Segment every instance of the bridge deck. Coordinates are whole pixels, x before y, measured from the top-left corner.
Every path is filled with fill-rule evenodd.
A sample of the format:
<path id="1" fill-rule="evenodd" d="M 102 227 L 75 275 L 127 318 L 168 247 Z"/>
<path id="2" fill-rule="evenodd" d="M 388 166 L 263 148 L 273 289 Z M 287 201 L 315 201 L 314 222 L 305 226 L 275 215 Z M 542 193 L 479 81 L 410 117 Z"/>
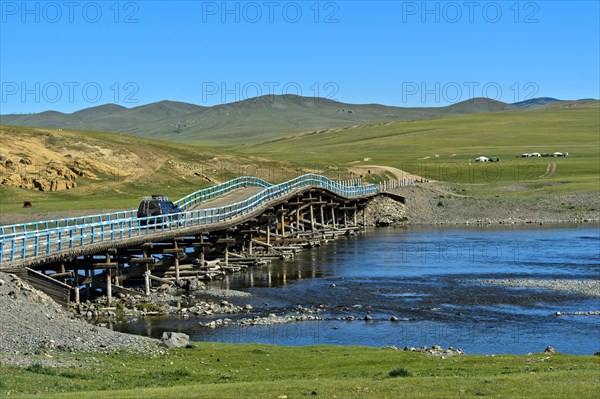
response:
<path id="1" fill-rule="evenodd" d="M 20 267 L 95 253 L 112 248 L 122 247 L 160 239 L 168 239 L 223 228 L 227 228 L 254 218 L 270 207 L 308 190 L 318 190 L 336 198 L 343 205 L 344 201 L 353 201 L 380 194 L 375 185 L 357 185 L 343 184 L 315 174 L 307 174 L 275 186 L 255 177 L 241 177 L 194 193 L 177 201 L 186 211 L 182 214 L 138 218 L 130 211 L 112 214 L 92 215 L 82 218 L 47 221 L 15 227 L 3 225 L 0 237 L 0 267 Z"/>
<path id="2" fill-rule="evenodd" d="M 204 208 L 217 208 L 222 207 L 236 203 L 247 199 L 260 192 L 265 189 L 261 187 L 247 187 L 245 188 L 239 188 L 232 191 L 226 194 L 220 196 L 197 204 L 189 208 L 188 210 L 196 210 Z"/>

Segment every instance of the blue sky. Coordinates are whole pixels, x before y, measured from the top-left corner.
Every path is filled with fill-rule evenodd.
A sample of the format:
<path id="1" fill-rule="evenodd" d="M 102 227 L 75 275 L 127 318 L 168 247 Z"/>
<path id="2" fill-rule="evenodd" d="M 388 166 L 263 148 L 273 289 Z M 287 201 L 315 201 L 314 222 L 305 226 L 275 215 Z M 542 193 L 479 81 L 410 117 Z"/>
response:
<path id="1" fill-rule="evenodd" d="M 481 95 L 510 103 L 542 96 L 567 99 L 600 98 L 600 10 L 598 1 L 569 2 L 549 1 L 362 2 L 358 1 L 256 1 L 252 2 L 68 1 L 43 2 L 1 1 L 0 46 L 1 113 L 28 113 L 51 109 L 67 112 L 112 102 L 131 107 L 165 99 L 189 102 L 206 106 L 245 99 L 260 94 L 298 94 L 324 97 L 350 103 L 377 103 L 400 106 L 443 106 Z"/>

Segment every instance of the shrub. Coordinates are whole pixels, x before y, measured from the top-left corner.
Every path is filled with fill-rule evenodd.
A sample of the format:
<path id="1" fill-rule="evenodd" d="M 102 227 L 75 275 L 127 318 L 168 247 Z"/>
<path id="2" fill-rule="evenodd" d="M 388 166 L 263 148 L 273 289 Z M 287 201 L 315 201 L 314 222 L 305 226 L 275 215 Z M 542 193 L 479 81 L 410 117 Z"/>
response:
<path id="1" fill-rule="evenodd" d="M 406 369 L 402 368 L 395 368 L 389 372 L 389 376 L 392 377 L 409 377 L 410 375 L 410 374 Z"/>
<path id="2" fill-rule="evenodd" d="M 39 363 L 35 363 L 27 367 L 26 370 L 33 373 L 47 375 L 55 375 L 57 374 L 56 370 L 52 369 L 53 368 L 43 366 Z"/>

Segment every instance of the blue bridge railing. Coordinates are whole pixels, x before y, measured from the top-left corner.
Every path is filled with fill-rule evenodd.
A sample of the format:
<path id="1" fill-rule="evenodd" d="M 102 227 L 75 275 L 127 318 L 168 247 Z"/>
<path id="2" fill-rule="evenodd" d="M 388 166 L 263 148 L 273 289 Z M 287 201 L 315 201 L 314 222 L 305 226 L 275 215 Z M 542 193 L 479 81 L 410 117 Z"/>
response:
<path id="1" fill-rule="evenodd" d="M 135 210 L 45 221 L 0 227 L 0 267 L 11 263 L 60 254 L 93 245 L 158 234 L 200 226 L 207 226 L 235 219 L 260 208 L 282 196 L 286 195 L 296 189 L 311 186 L 323 188 L 345 197 L 355 197 L 375 194 L 378 190 L 376 185 L 366 185 L 348 186 L 316 174 L 305 174 L 289 181 L 274 185 L 256 177 L 244 176 L 193 193 L 175 202 L 185 210 L 212 198 L 220 196 L 238 188 L 250 186 L 265 187 L 262 191 L 242 201 L 219 207 L 189 210 L 178 214 L 138 218 Z"/>

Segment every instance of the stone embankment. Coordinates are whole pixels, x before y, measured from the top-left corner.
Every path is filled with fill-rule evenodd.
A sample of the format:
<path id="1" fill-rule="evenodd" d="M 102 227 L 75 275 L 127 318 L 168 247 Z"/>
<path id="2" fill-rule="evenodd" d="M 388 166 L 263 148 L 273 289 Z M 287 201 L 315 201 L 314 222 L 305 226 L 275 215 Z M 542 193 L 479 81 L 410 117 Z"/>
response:
<path id="1" fill-rule="evenodd" d="M 562 194 L 540 198 L 487 197 L 483 195 L 471 196 L 461 194 L 460 188 L 437 183 L 433 184 L 420 184 L 414 187 L 398 189 L 397 194 L 407 197 L 404 225 L 512 225 L 533 224 L 542 225 L 558 223 L 581 223 L 600 222 L 600 197 L 595 193 L 584 193 Z"/>
<path id="2" fill-rule="evenodd" d="M 0 313 L 0 364 L 28 365 L 36 363 L 51 366 L 62 364 L 55 357 L 55 351 L 102 351 L 107 352 L 121 350 L 153 354 L 159 354 L 158 341 L 147 337 L 126 334 L 112 331 L 108 329 L 93 325 L 83 320 L 73 319 L 68 312 L 49 297 L 28 285 L 13 275 L 0 273 L 0 302 L 2 306 Z"/>

